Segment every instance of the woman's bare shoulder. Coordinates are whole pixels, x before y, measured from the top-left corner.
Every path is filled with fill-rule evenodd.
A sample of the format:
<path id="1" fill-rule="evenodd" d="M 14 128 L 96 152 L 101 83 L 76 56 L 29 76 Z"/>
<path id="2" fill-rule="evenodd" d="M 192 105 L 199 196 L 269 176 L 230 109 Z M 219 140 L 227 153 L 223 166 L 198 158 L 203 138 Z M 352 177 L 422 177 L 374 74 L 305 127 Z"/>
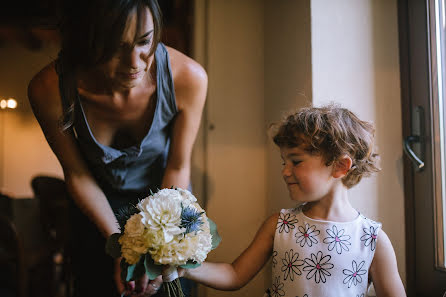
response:
<path id="1" fill-rule="evenodd" d="M 31 80 L 28 86 L 28 94 L 32 96 L 30 96 L 30 100 L 39 100 L 43 95 L 47 95 L 57 92 L 58 94 L 58 78 L 57 74 L 55 70 L 55 64 L 56 63 L 52 62 L 47 65 L 36 74 L 34 76 Z"/>
<path id="2" fill-rule="evenodd" d="M 192 85 L 203 83 L 207 83 L 207 75 L 202 65 L 197 62 L 191 58 L 177 50 L 173 48 L 166 46 L 169 54 L 172 72 L 174 80 L 180 83 L 186 85 L 190 85 L 192 82 Z"/>
<path id="3" fill-rule="evenodd" d="M 55 65 L 53 61 L 36 74 L 31 80 L 28 86 L 28 97 L 31 105 L 35 113 L 37 112 L 39 113 L 43 112 L 46 114 L 52 114 L 55 116 L 59 116 L 61 111 L 61 106 L 59 88 L 59 83 L 58 76 L 55 70 Z"/>

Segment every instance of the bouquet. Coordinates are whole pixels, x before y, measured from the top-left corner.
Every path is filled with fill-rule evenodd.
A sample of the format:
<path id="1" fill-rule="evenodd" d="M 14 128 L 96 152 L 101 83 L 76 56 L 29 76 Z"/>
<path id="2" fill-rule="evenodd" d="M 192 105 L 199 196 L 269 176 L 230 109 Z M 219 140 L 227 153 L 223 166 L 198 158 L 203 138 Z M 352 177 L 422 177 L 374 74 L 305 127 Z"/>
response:
<path id="1" fill-rule="evenodd" d="M 121 228 L 121 233 L 112 234 L 107 241 L 106 250 L 113 258 L 123 257 L 121 264 L 121 278 L 125 281 L 130 281 L 138 279 L 146 273 L 151 281 L 162 274 L 164 283 L 163 288 L 167 296 L 184 296 L 178 278 L 177 267 L 188 268 L 198 267 L 206 258 L 208 253 L 213 249 L 217 247 L 221 240 L 217 232 L 215 223 L 208 219 L 204 211 L 199 205 L 193 194 L 186 190 L 178 188 L 163 189 L 143 199 L 135 206 L 130 206 L 116 215 Z M 163 270 L 163 265 L 171 265 L 167 271 Z"/>

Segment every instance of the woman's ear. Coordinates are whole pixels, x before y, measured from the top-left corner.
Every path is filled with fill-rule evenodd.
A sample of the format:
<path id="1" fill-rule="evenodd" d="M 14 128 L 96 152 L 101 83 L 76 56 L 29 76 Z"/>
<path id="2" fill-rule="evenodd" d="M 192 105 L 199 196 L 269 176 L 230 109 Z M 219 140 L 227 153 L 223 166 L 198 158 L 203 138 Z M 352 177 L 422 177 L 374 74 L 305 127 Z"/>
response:
<path id="1" fill-rule="evenodd" d="M 336 178 L 341 178 L 347 175 L 348 171 L 351 169 L 352 165 L 352 160 L 348 155 L 344 155 L 334 162 L 333 171 L 333 177 Z"/>

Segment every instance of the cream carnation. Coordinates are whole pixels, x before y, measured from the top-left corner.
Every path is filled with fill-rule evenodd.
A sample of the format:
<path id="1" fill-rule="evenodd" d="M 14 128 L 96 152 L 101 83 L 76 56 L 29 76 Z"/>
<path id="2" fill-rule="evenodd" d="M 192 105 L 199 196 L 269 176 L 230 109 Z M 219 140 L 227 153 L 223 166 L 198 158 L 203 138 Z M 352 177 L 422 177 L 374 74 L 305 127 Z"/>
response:
<path id="1" fill-rule="evenodd" d="M 144 226 L 142 222 L 142 218 L 143 218 L 141 214 L 133 214 L 127 221 L 125 225 L 125 228 L 124 233 L 129 236 L 142 236 L 144 232 Z"/>
<path id="2" fill-rule="evenodd" d="M 148 247 L 145 240 L 143 236 L 132 236 L 124 233 L 118 240 L 121 245 L 121 254 L 126 260 L 129 264 L 136 264 L 139 260 L 141 255 L 146 253 Z"/>

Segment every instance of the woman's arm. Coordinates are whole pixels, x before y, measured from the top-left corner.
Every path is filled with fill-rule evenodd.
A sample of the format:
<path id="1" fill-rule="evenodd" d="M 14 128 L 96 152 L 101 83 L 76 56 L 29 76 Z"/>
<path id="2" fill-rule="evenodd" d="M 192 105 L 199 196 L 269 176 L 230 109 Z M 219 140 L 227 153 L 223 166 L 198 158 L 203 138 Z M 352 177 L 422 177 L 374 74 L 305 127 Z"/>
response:
<path id="1" fill-rule="evenodd" d="M 207 88 L 207 76 L 205 70 L 196 62 L 184 55 L 173 49 L 168 48 L 172 67 L 172 72 L 174 79 L 175 90 L 178 112 L 175 118 L 173 125 L 169 155 L 162 184 L 163 189 L 172 187 L 188 188 L 190 182 L 191 160 L 192 150 L 200 124 L 203 108 L 205 103 Z"/>
<path id="2" fill-rule="evenodd" d="M 114 214 L 103 192 L 95 181 L 83 160 L 77 148 L 77 145 L 71 132 L 62 132 L 59 127 L 59 120 L 63 112 L 58 87 L 58 78 L 54 68 L 54 64 L 50 64 L 35 76 L 30 83 L 28 87 L 28 97 L 34 113 L 41 127 L 45 137 L 52 150 L 58 159 L 62 167 L 68 192 L 76 204 L 89 218 L 96 226 L 105 238 L 114 233 L 119 233 L 119 228 Z M 119 259 L 116 261 L 114 278 L 119 292 L 124 291 L 124 286 L 120 279 Z"/>
<path id="3" fill-rule="evenodd" d="M 40 125 L 47 141 L 52 150 L 58 159 L 62 167 L 68 191 L 77 205 L 94 223 L 103 235 L 106 238 L 114 233 L 119 232 L 119 227 L 113 212 L 104 194 L 95 181 L 82 158 L 78 149 L 72 132 L 65 131 L 61 131 L 59 125 L 59 120 L 62 114 L 62 106 L 58 86 L 58 78 L 54 68 L 54 64 L 50 64 L 35 76 L 30 83 L 28 87 L 28 95 L 34 114 Z"/>
<path id="4" fill-rule="evenodd" d="M 378 297 L 399 297 L 406 296 L 405 290 L 398 272 L 395 253 L 389 238 L 385 232 L 381 229 L 377 242 L 375 254 L 370 269 L 370 274 Z"/>
<path id="5" fill-rule="evenodd" d="M 274 214 L 267 219 L 260 228 L 251 244 L 232 264 L 224 263 L 213 263 L 205 262 L 200 267 L 193 269 L 180 270 L 180 275 L 184 274 L 185 277 L 203 284 L 210 287 L 221 290 L 235 290 L 239 289 L 248 283 L 261 269 L 270 257 L 273 249 L 274 237 L 278 218 L 278 214 Z"/>

